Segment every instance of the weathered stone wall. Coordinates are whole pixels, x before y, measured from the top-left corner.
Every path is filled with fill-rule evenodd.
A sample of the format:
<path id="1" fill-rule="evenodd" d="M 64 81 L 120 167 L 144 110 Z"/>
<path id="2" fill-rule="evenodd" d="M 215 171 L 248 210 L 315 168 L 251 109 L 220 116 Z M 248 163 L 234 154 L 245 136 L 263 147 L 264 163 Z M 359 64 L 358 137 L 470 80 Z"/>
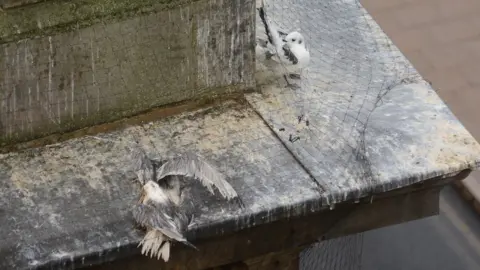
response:
<path id="1" fill-rule="evenodd" d="M 171 0 L 158 1 L 148 0 L 89 0 L 85 1 L 49 1 L 7 9 L 4 16 L 0 16 L 0 141 L 3 145 L 110 121 L 141 112 L 154 107 L 184 100 L 224 94 L 228 92 L 254 87 L 254 23 L 255 9 L 253 0 L 209 0 L 193 1 Z"/>
<path id="2" fill-rule="evenodd" d="M 4 9 L 11 8 L 34 3 L 40 2 L 43 0 L 0 0 L 0 7 Z"/>
<path id="3" fill-rule="evenodd" d="M 0 0 L 0 8 L 4 9 L 16 7 L 24 5 L 33 4 L 41 1 L 43 0 Z"/>

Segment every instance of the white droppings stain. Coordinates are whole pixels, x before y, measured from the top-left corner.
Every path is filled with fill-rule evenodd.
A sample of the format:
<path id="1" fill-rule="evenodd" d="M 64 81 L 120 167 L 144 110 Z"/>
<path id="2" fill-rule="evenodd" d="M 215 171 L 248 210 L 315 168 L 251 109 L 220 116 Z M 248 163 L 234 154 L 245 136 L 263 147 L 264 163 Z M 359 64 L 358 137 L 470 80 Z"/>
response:
<path id="1" fill-rule="evenodd" d="M 70 116 L 72 120 L 74 117 L 75 108 L 74 105 L 75 100 L 74 96 L 75 90 L 75 86 L 74 73 L 73 68 L 70 73 L 70 79 L 71 87 L 70 91 L 71 97 L 71 101 Z"/>
<path id="2" fill-rule="evenodd" d="M 37 260 L 31 260 L 28 262 L 29 266 L 35 266 L 41 263 Z"/>
<path id="3" fill-rule="evenodd" d="M 89 114 L 89 101 L 88 96 L 85 92 L 85 107 L 86 115 L 88 118 Z"/>
<path id="4" fill-rule="evenodd" d="M 53 50 L 52 37 L 50 36 L 48 37 L 49 47 L 49 53 L 48 57 L 49 61 L 48 66 L 48 90 L 47 94 L 48 98 L 47 104 L 44 105 L 49 107 L 46 109 L 50 115 L 51 120 L 54 122 L 53 119 L 53 114 L 51 110 L 51 108 L 53 100 L 53 93 L 52 84 L 53 86 L 52 79 L 52 75 L 53 77 L 52 71 L 54 64 L 53 54 Z"/>
<path id="5" fill-rule="evenodd" d="M 389 184 L 393 179 L 397 179 L 395 185 L 405 185 L 409 183 L 400 183 L 399 175 L 407 173 L 412 183 L 443 174 L 462 170 L 468 168 L 475 168 L 475 164 L 480 158 L 480 146 L 464 127 L 455 120 L 439 97 L 427 86 L 422 84 L 411 84 L 394 87 L 386 98 L 384 107 L 375 119 L 382 121 L 388 121 L 386 116 L 382 112 L 395 107 L 401 102 L 404 109 L 417 111 L 415 115 L 409 112 L 409 117 L 392 116 L 402 120 L 393 130 L 379 134 L 375 138 L 375 144 L 369 139 L 366 145 L 372 145 L 370 152 L 374 158 L 372 168 L 379 181 Z M 387 158 L 385 154 L 390 159 L 388 166 L 377 159 Z M 410 102 L 404 102 L 407 95 Z M 425 102 L 428 106 L 420 107 Z M 380 121 L 377 126 L 382 125 Z"/>
<path id="6" fill-rule="evenodd" d="M 33 123 L 32 116 L 32 110 L 30 109 L 28 111 L 28 116 L 27 114 L 28 120 L 28 125 L 30 129 L 30 132 L 34 131 L 33 130 L 32 121 Z M 32 91 L 30 85 L 28 88 L 28 104 L 29 108 L 33 108 L 32 107 Z"/>
<path id="7" fill-rule="evenodd" d="M 37 81 L 36 84 L 36 101 L 39 101 L 40 99 L 40 90 L 39 81 Z"/>
<path id="8" fill-rule="evenodd" d="M 97 96 L 97 112 L 100 111 L 100 90 L 97 84 L 95 76 L 96 73 L 95 62 L 94 54 L 93 41 L 92 37 L 90 37 L 90 52 L 92 76 L 92 79 L 94 88 L 96 88 Z M 97 49 L 97 54 L 98 52 L 98 47 Z"/>
<path id="9" fill-rule="evenodd" d="M 70 252 L 63 251 L 59 250 L 59 251 L 52 253 L 51 256 L 52 257 L 56 259 L 70 258 L 74 257 L 72 256 L 74 255 Z"/>
<path id="10" fill-rule="evenodd" d="M 3 122 L 7 122 L 11 121 L 6 116 L 9 112 L 9 108 L 8 104 L 9 104 L 8 96 L 10 92 L 11 84 L 10 79 L 9 58 L 10 60 L 9 53 L 7 46 L 4 46 L 4 54 L 5 58 L 4 65 L 4 70 L 5 70 L 3 91 L 2 106 L 3 113 L 2 116 Z M 12 133 L 11 126 L 10 124 L 9 127 L 4 130 L 6 136 L 8 136 Z"/>

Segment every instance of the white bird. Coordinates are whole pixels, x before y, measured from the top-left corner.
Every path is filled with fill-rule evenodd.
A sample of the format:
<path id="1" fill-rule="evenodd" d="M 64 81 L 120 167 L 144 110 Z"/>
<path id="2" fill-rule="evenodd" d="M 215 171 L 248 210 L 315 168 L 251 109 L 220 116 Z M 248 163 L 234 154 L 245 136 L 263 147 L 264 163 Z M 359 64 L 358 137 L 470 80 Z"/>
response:
<path id="1" fill-rule="evenodd" d="M 193 223 L 193 218 L 201 203 L 201 198 L 195 198 L 192 192 L 192 186 L 188 182 L 193 179 L 199 180 L 213 195 L 215 186 L 223 198 L 230 199 L 239 199 L 237 193 L 218 171 L 199 156 L 191 153 L 157 164 L 148 158 L 143 150 L 136 151 L 133 155 L 141 160 L 136 163 L 136 171 L 140 181 L 143 185 L 140 200 L 133 210 L 133 216 L 136 222 L 146 229 L 147 233 L 139 244 L 142 248 L 140 253 L 168 261 L 170 256 L 170 248 L 173 240 L 195 248 L 185 237 L 185 233 Z"/>
<path id="2" fill-rule="evenodd" d="M 258 8 L 260 18 L 264 26 L 266 34 L 268 38 L 268 42 L 257 37 L 256 52 L 256 56 L 258 60 L 263 62 L 267 67 L 278 74 L 282 74 L 289 86 L 297 88 L 298 86 L 291 84 L 287 78 L 287 74 L 292 78 L 300 78 L 299 74 L 303 69 L 307 67 L 310 61 L 310 54 L 305 45 L 305 41 L 303 35 L 296 31 L 287 34 L 282 31 L 279 31 L 275 25 L 267 17 L 264 3 L 262 0 L 262 5 Z"/>

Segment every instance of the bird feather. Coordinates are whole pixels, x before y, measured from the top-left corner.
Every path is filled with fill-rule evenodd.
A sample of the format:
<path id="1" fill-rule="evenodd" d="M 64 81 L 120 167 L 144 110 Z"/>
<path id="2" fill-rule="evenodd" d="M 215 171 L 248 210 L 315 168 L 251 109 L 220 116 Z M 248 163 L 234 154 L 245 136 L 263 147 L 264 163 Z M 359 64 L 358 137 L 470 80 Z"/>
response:
<path id="1" fill-rule="evenodd" d="M 135 148 L 134 146 L 131 154 L 134 161 L 134 170 L 137 175 L 138 179 L 139 182 L 143 185 L 153 177 L 154 168 L 152 162 L 148 157 L 146 153 L 141 147 L 142 146 L 138 145 Z"/>
<path id="2" fill-rule="evenodd" d="M 168 261 L 169 257 L 170 249 L 170 243 L 166 237 L 159 231 L 151 229 L 153 230 L 149 230 L 139 244 L 139 246 L 142 246 L 141 250 L 141 254 L 146 256 L 150 256 L 151 258 L 155 256 L 159 259 L 161 258 L 165 261 Z"/>
<path id="3" fill-rule="evenodd" d="M 292 51 L 291 51 L 289 46 L 287 45 L 289 44 L 284 44 L 284 47 L 283 45 L 282 49 L 286 58 L 294 64 L 298 64 L 298 59 Z"/>
<path id="4" fill-rule="evenodd" d="M 143 227 L 155 229 L 161 232 L 168 237 L 175 240 L 179 242 L 185 242 L 187 241 L 183 235 L 179 231 L 179 229 L 172 217 L 169 216 L 163 212 L 150 205 L 138 204 L 133 210 L 133 216 L 136 222 Z"/>
<path id="5" fill-rule="evenodd" d="M 266 35 L 267 35 L 268 39 L 269 42 L 274 46 L 277 53 L 281 50 L 282 43 L 282 39 L 280 38 L 280 34 L 276 26 L 271 22 L 269 20 L 267 17 L 265 6 L 263 1 L 262 0 L 262 4 L 259 10 L 259 15 L 264 26 Z"/>
<path id="6" fill-rule="evenodd" d="M 170 256 L 170 247 L 171 245 L 169 241 L 166 241 L 161 248 L 160 252 L 159 257 L 161 256 L 164 261 L 168 261 Z"/>
<path id="7" fill-rule="evenodd" d="M 237 193 L 229 183 L 225 180 L 224 176 L 220 173 L 211 165 L 205 161 L 198 155 L 191 153 L 187 153 L 187 154 L 174 158 L 164 163 L 156 172 L 157 179 L 160 180 L 169 175 L 179 175 L 193 178 L 199 180 L 207 189 L 210 193 L 214 194 L 213 187 L 216 187 L 222 196 L 227 199 L 232 199 L 238 197 Z"/>

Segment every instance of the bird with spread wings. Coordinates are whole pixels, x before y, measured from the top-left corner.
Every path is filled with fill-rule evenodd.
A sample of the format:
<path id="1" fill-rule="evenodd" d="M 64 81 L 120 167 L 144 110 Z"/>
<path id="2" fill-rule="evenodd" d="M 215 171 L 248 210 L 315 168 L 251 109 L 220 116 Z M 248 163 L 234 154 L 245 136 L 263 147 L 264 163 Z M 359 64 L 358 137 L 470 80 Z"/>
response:
<path id="1" fill-rule="evenodd" d="M 188 185 L 188 181 L 195 180 L 199 181 L 211 194 L 215 194 L 214 188 L 218 190 L 221 196 L 227 200 L 238 199 L 237 193 L 220 172 L 203 158 L 197 154 L 189 153 L 158 163 L 150 160 L 139 145 L 133 153 L 136 162 L 135 169 L 139 182 L 143 185 L 140 199 L 133 210 L 133 216 L 137 224 L 146 229 L 146 234 L 139 244 L 142 248 L 141 253 L 147 256 L 161 258 L 165 261 L 169 260 L 172 242 L 179 242 L 195 248 L 185 237 L 185 233 L 193 223 L 196 207 L 192 193 L 192 186 Z"/>

